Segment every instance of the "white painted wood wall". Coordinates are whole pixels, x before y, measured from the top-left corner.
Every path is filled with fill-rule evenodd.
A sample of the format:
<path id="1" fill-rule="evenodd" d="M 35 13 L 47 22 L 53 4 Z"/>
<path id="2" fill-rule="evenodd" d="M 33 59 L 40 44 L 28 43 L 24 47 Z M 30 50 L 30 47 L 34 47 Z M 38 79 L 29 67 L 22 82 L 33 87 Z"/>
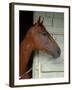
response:
<path id="1" fill-rule="evenodd" d="M 46 12 L 48 13 L 42 12 L 34 12 L 34 24 L 36 22 L 39 16 L 41 16 L 43 18 L 44 16 L 44 23 L 43 23 L 48 31 L 48 32 L 52 34 L 54 39 L 56 40 L 61 49 L 61 56 L 59 58 L 55 59 L 51 56 L 46 53 L 44 53 L 40 51 L 35 53 L 34 59 L 33 62 L 33 78 L 48 78 L 63 77 L 64 75 L 64 14 L 62 13 L 56 13 Z"/>

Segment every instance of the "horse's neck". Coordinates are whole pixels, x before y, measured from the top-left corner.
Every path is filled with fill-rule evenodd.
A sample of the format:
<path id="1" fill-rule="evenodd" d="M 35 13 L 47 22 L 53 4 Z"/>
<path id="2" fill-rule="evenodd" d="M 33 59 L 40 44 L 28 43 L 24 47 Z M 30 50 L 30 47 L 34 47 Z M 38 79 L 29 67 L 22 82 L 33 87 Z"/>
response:
<path id="1" fill-rule="evenodd" d="M 33 49 L 28 39 L 23 39 L 25 40 L 21 43 L 20 50 L 20 76 L 22 76 L 26 71 L 26 67 L 28 63 L 29 59 Z"/>

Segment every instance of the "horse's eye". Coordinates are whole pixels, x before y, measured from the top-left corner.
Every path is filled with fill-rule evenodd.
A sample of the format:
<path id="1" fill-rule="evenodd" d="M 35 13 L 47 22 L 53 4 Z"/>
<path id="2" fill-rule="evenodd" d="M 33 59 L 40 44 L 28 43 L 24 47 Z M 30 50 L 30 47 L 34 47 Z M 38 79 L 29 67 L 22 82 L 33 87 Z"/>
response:
<path id="1" fill-rule="evenodd" d="M 45 32 L 43 32 L 42 35 L 46 36 L 49 35 Z"/>

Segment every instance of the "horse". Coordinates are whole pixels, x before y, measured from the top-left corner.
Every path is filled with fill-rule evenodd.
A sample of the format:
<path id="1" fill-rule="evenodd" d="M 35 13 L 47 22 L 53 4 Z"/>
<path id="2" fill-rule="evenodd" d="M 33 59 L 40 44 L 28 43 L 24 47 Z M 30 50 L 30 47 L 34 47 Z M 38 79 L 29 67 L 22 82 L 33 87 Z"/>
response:
<path id="1" fill-rule="evenodd" d="M 28 70 L 28 64 L 30 59 L 29 59 L 31 55 L 32 52 L 35 51 L 42 51 L 47 53 L 51 55 L 55 58 L 58 58 L 60 56 L 61 52 L 60 48 L 56 42 L 50 34 L 46 29 L 44 25 L 43 24 L 43 20 L 41 20 L 41 16 L 40 15 L 36 23 L 31 26 L 28 31 L 24 39 L 21 43 L 20 46 L 20 50 L 19 48 L 20 52 L 19 65 L 19 79 L 28 79 L 32 78 L 32 71 L 31 66 Z"/>

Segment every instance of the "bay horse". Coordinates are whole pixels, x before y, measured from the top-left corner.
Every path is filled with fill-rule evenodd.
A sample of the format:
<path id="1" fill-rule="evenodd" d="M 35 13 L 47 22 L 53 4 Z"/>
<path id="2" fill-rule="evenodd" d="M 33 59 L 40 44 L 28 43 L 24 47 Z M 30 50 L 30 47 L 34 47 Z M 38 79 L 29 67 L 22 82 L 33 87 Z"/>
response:
<path id="1" fill-rule="evenodd" d="M 19 76 L 20 78 L 18 79 L 27 79 L 32 78 L 32 72 L 31 67 L 29 70 L 27 66 L 28 66 L 29 59 L 31 55 L 32 52 L 36 50 L 36 51 L 40 51 L 38 50 L 46 52 L 51 55 L 55 58 L 59 57 L 61 52 L 60 48 L 56 42 L 53 38 L 49 33 L 48 31 L 47 33 L 45 26 L 43 24 L 43 19 L 41 22 L 41 17 L 39 17 L 37 22 L 30 27 L 23 41 L 21 42 L 20 47 L 20 52 L 19 67 Z"/>

